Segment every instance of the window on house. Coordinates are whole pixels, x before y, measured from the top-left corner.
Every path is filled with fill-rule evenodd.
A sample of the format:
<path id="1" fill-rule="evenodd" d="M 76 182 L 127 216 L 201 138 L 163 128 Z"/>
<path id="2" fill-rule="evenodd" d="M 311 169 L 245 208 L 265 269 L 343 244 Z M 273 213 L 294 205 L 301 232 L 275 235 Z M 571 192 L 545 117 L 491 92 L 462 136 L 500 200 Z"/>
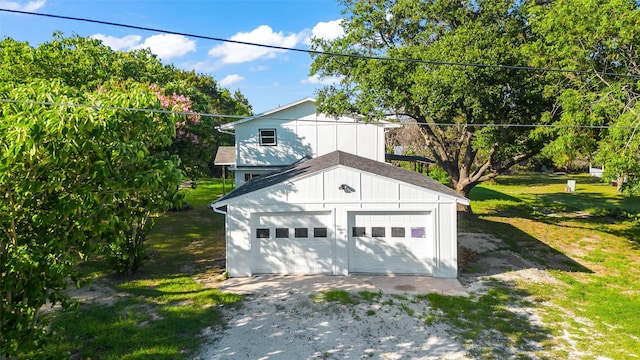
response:
<path id="1" fill-rule="evenodd" d="M 256 237 L 259 238 L 269 238 L 270 236 L 270 229 L 268 228 L 260 228 L 256 229 Z"/>
<path id="2" fill-rule="evenodd" d="M 294 232 L 296 238 L 307 238 L 308 236 L 308 229 L 306 228 L 295 228 Z"/>
<path id="3" fill-rule="evenodd" d="M 319 227 L 321 228 L 314 228 L 314 237 L 317 238 L 326 238 L 327 236 L 327 228 L 323 227 Z"/>
<path id="4" fill-rule="evenodd" d="M 385 227 L 372 227 L 372 237 L 385 237 Z"/>
<path id="5" fill-rule="evenodd" d="M 411 237 L 414 238 L 425 238 L 426 236 L 426 229 L 423 227 L 412 227 L 411 230 Z"/>
<path id="6" fill-rule="evenodd" d="M 366 236 L 366 228 L 364 227 L 352 227 L 352 236 L 355 237 L 361 237 Z"/>
<path id="7" fill-rule="evenodd" d="M 246 183 L 247 182 L 252 179 L 260 176 L 260 174 L 245 173 L 244 175 L 244 179 Z"/>
<path id="8" fill-rule="evenodd" d="M 394 237 L 405 237 L 405 228 L 403 227 L 392 227 L 391 230 L 391 236 Z"/>
<path id="9" fill-rule="evenodd" d="M 260 129 L 259 131 L 259 135 L 260 145 L 267 146 L 273 146 L 277 145 L 276 129 Z"/>
<path id="10" fill-rule="evenodd" d="M 275 238 L 288 238 L 289 236 L 289 228 L 276 228 Z"/>

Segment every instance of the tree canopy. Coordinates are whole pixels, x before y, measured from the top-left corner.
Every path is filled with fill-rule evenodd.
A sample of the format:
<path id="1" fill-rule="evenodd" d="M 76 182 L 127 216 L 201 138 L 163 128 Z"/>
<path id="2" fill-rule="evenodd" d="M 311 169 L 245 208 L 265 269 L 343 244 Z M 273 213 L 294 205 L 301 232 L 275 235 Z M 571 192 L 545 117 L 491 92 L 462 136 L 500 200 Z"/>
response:
<path id="1" fill-rule="evenodd" d="M 0 83 L 0 97 L 20 102 L 0 104 L 0 227 L 2 234 L 0 250 L 0 347 L 3 355 L 15 355 L 37 343 L 44 332 L 36 313 L 46 302 L 67 304 L 67 296 L 62 292 L 66 287 L 66 278 L 74 275 L 77 261 L 86 258 L 100 246 L 105 246 L 118 253 L 113 258 L 119 261 L 132 261 L 130 242 L 142 238 L 135 233 L 145 230 L 143 222 L 147 221 L 150 212 L 161 210 L 170 205 L 181 177 L 178 157 L 165 151 L 154 151 L 155 147 L 168 146 L 175 134 L 174 118 L 166 114 L 86 107 L 50 106 L 42 103 L 101 103 L 120 108 L 135 108 L 140 107 L 161 109 L 159 99 L 144 85 L 133 83 L 107 83 L 99 90 L 91 92 L 79 91 L 58 81 L 35 80 L 24 84 Z"/>
<path id="2" fill-rule="evenodd" d="M 626 190 L 633 192 L 640 190 L 640 140 L 637 131 L 640 121 L 638 99 L 640 95 L 640 67 L 638 63 L 640 40 L 640 12 L 637 2 L 632 0 L 569 0 L 530 5 L 530 22 L 535 40 L 526 47 L 535 66 L 551 66 L 569 70 L 579 70 L 583 73 L 572 72 L 549 74 L 545 93 L 555 100 L 555 108 L 544 116 L 556 125 L 548 131 L 553 138 L 546 150 L 559 166 L 580 156 L 604 165 L 606 179 L 627 179 Z"/>
<path id="3" fill-rule="evenodd" d="M 380 119 L 390 116 L 413 119 L 420 125 L 428 147 L 437 164 L 449 174 L 452 187 L 466 197 L 477 183 L 490 179 L 538 153 L 544 145 L 544 137 L 532 128 L 517 126 L 537 123 L 545 109 L 550 109 L 551 102 L 543 96 L 544 77 L 538 73 L 521 70 L 479 66 L 472 64 L 495 64 L 516 66 L 529 63 L 521 47 L 531 39 L 522 1 L 437 1 L 431 2 L 380 0 L 343 0 L 345 18 L 342 24 L 346 35 L 334 40 L 314 39 L 312 47 L 317 50 L 354 55 L 349 58 L 315 53 L 311 70 L 312 74 L 341 77 L 340 83 L 323 89 L 318 94 L 320 110 L 332 114 L 356 113 L 371 119 Z M 406 59 L 410 61 L 370 59 L 366 56 Z"/>
<path id="4" fill-rule="evenodd" d="M 158 58 L 146 49 L 135 50 L 126 52 L 113 50 L 96 39 L 75 36 L 65 37 L 60 33 L 56 33 L 51 41 L 33 47 L 26 43 L 7 38 L 0 42 L 0 82 L 26 83 L 34 79 L 60 80 L 67 86 L 88 91 L 98 90 L 106 81 L 131 81 L 158 86 L 164 97 L 185 97 L 180 105 L 189 105 L 178 109 L 201 113 L 246 116 L 251 114 L 251 107 L 244 96 L 238 92 L 232 93 L 228 90 L 220 87 L 212 77 L 190 71 L 184 71 L 169 65 L 163 65 Z M 230 136 L 215 131 L 215 127 L 229 120 L 215 117 L 187 118 L 180 135 L 192 134 L 188 136 L 178 136 L 168 150 L 181 157 L 181 166 L 188 177 L 195 177 L 209 173 L 218 146 L 232 144 L 233 140 Z"/>
<path id="5" fill-rule="evenodd" d="M 196 112 L 247 115 L 252 111 L 242 94 L 221 89 L 213 78 L 163 65 L 147 49 L 128 52 L 114 51 L 93 39 L 55 34 L 54 39 L 35 48 L 26 43 L 4 38 L 0 44 L 0 200 L 0 358 L 11 357 L 36 349 L 46 338 L 46 329 L 38 317 L 39 310 L 45 303 L 69 305 L 65 292 L 68 278 L 80 280 L 76 271 L 76 263 L 101 250 L 119 272 L 133 272 L 140 266 L 144 251 L 143 243 L 152 223 L 152 213 L 165 210 L 180 200 L 178 185 L 185 175 L 196 176 L 208 170 L 217 144 L 229 141 L 213 130 L 222 119 L 189 114 Z"/>

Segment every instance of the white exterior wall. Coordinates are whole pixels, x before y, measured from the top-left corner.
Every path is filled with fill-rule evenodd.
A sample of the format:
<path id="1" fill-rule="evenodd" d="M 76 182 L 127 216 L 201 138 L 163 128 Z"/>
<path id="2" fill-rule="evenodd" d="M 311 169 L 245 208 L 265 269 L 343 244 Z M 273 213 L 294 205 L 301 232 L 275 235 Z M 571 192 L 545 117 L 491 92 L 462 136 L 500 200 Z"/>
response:
<path id="1" fill-rule="evenodd" d="M 381 162 L 385 162 L 385 133 L 383 125 L 374 123 L 357 123 L 351 118 L 343 117 L 336 119 L 316 113 L 314 103 L 306 103 L 247 122 L 235 125 L 236 171 L 235 178 L 237 186 L 243 185 L 245 173 L 266 172 L 258 168 L 266 166 L 288 166 L 309 154 L 314 158 L 334 151 L 339 150 Z M 259 129 L 276 129 L 277 135 L 277 145 L 273 146 L 260 145 Z M 250 169 L 242 169 L 246 167 L 257 167 L 256 170 Z"/>
<path id="2" fill-rule="evenodd" d="M 338 166 L 301 179 L 264 189 L 229 200 L 227 215 L 227 270 L 230 277 L 251 276 L 251 230 L 250 225 L 252 213 L 293 213 L 307 211 L 330 211 L 333 221 L 330 231 L 334 235 L 333 275 L 347 275 L 349 271 L 348 241 L 349 237 L 349 214 L 358 211 L 376 211 L 387 213 L 414 211 L 427 212 L 435 225 L 429 230 L 434 238 L 434 251 L 435 257 L 432 272 L 435 277 L 457 278 L 457 247 L 456 202 L 454 198 L 426 189 L 355 170 L 342 166 Z M 354 190 L 348 193 L 337 188 L 342 184 L 346 184 Z"/>

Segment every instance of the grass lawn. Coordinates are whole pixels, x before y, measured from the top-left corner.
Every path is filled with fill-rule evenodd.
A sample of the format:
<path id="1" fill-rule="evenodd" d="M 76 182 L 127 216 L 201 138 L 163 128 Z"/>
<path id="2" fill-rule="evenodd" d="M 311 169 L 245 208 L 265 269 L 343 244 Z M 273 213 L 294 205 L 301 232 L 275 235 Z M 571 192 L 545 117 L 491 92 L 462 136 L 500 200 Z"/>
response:
<path id="1" fill-rule="evenodd" d="M 451 326 L 453 336 L 469 346 L 469 354 L 476 358 L 528 358 L 532 354 L 542 358 L 566 358 L 570 356 L 584 358 L 636 359 L 640 352 L 640 225 L 637 215 L 640 211 L 640 199 L 621 196 L 611 187 L 587 176 L 556 176 L 526 174 L 501 177 L 491 184 L 482 184 L 472 191 L 471 196 L 475 219 L 459 221 L 459 232 L 489 233 L 504 240 L 509 248 L 558 280 L 551 283 L 490 281 L 488 291 L 465 298 L 428 294 L 409 301 L 428 301 L 435 312 L 423 318 L 427 326 L 442 321 Z M 101 359 L 189 359 L 204 339 L 199 336 L 208 325 L 223 325 L 220 308 L 241 303 L 241 297 L 206 287 L 194 279 L 210 279 L 221 276 L 224 265 L 224 217 L 211 211 L 206 205 L 222 193 L 222 184 L 216 180 L 203 180 L 187 194 L 187 201 L 193 206 L 192 210 L 160 214 L 146 244 L 150 258 L 135 277 L 118 277 L 101 273 L 104 269 L 94 265 L 86 268 L 102 276 L 94 286 L 106 283 L 117 296 L 103 304 L 83 305 L 76 310 L 54 313 L 51 327 L 63 337 L 59 343 L 48 345 L 47 352 L 65 357 Z M 376 293 L 351 294 L 339 291 L 318 294 L 311 301 L 330 301 L 348 304 L 375 300 Z M 483 344 L 495 343 L 497 339 L 522 352 L 509 353 Z M 577 179 L 577 192 L 564 193 L 568 178 Z M 540 317 L 540 322 L 522 314 L 523 309 L 530 309 Z M 460 270 L 467 275 L 473 275 L 475 268 L 468 266 Z"/>
<path id="2" fill-rule="evenodd" d="M 88 291 L 94 290 L 97 296 L 109 296 L 109 292 L 102 294 L 106 283 L 118 296 L 99 304 L 83 305 L 77 309 L 56 313 L 53 317 L 52 328 L 62 337 L 61 341 L 50 344 L 44 352 L 61 358 L 104 359 L 186 359 L 201 346 L 202 339 L 200 335 L 205 328 L 212 325 L 223 325 L 220 307 L 239 303 L 242 297 L 203 286 L 193 278 L 213 278 L 221 276 L 224 266 L 224 217 L 208 208 L 208 204 L 223 192 L 221 182 L 217 180 L 202 180 L 195 189 L 189 189 L 185 200 L 193 207 L 188 211 L 170 212 L 159 215 L 146 243 L 149 257 L 137 275 L 130 277 L 104 275 L 105 270 L 101 265 L 91 264 L 85 268 L 103 275 L 94 285 L 90 285 Z"/>
<path id="3" fill-rule="evenodd" d="M 634 359 L 640 356 L 640 253 L 640 224 L 637 215 L 640 211 L 639 197 L 627 197 L 617 193 L 615 188 L 584 175 L 574 176 L 552 176 L 536 174 L 527 174 L 499 178 L 495 182 L 479 186 L 471 192 L 472 206 L 477 218 L 461 222 L 459 231 L 464 232 L 482 232 L 491 233 L 506 241 L 510 248 L 527 259 L 532 260 L 558 280 L 557 284 L 538 284 L 524 281 L 516 284 L 507 284 L 514 290 L 527 294 L 519 299 L 533 302 L 541 315 L 545 328 L 539 330 L 549 333 L 543 353 L 555 358 L 566 358 L 566 348 L 587 358 L 602 356 L 614 359 Z M 576 192 L 568 193 L 564 191 L 567 179 L 577 179 Z"/>

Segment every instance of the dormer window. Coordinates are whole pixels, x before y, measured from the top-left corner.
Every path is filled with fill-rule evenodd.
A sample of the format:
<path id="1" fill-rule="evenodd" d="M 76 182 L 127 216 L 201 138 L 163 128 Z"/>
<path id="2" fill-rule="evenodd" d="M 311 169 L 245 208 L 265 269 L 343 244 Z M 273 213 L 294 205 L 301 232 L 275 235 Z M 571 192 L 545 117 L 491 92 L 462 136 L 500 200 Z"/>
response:
<path id="1" fill-rule="evenodd" d="M 259 129 L 259 135 L 260 145 L 267 146 L 276 146 L 277 144 L 276 129 Z"/>

